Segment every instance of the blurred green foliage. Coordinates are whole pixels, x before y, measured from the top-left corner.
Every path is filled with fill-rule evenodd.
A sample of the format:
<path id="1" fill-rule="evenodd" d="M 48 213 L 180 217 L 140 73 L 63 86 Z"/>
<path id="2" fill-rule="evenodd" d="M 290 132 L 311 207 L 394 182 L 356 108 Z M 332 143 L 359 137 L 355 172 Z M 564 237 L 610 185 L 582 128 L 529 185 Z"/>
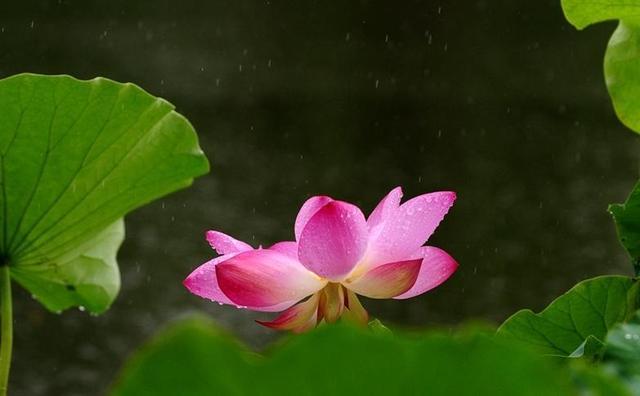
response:
<path id="1" fill-rule="evenodd" d="M 511 395 L 572 394 L 568 371 L 559 364 L 520 347 L 503 343 L 485 332 L 466 331 L 454 336 L 436 332 L 408 335 L 355 327 L 342 323 L 322 327 L 305 334 L 292 337 L 264 355 L 252 353 L 233 339 L 223 333 L 210 321 L 201 317 L 193 317 L 172 325 L 163 331 L 134 355 L 124 368 L 111 394 L 115 396 L 172 395 L 325 395 L 348 394 L 456 395 L 507 394 Z"/>

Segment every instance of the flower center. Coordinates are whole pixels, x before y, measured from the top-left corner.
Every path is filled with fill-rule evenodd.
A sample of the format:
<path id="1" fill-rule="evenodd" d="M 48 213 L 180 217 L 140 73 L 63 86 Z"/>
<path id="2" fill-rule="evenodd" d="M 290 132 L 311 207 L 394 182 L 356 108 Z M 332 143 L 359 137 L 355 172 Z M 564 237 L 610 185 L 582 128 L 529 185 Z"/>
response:
<path id="1" fill-rule="evenodd" d="M 363 325 L 368 324 L 368 314 L 360 302 L 355 293 L 339 283 L 330 282 L 314 296 L 318 296 L 317 320 L 318 324 L 323 319 L 328 323 L 333 323 L 339 319 L 343 314 L 347 320 Z"/>
<path id="2" fill-rule="evenodd" d="M 323 318 L 328 323 L 333 323 L 338 320 L 344 311 L 345 305 L 345 291 L 343 286 L 338 283 L 329 282 L 320 292 L 320 296 L 318 310 L 318 318 Z"/>

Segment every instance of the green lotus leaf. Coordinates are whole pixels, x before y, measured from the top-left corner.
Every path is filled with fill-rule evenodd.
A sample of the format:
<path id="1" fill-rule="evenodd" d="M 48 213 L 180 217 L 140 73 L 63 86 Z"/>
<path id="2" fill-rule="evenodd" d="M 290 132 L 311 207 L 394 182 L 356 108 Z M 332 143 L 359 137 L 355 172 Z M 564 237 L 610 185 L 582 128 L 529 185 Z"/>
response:
<path id="1" fill-rule="evenodd" d="M 578 29 L 582 29 L 592 24 L 608 20 L 623 19 L 631 19 L 640 17 L 640 3 L 634 0 L 562 0 L 562 8 L 568 21 Z"/>
<path id="2" fill-rule="evenodd" d="M 640 2 L 633 0 L 562 0 L 562 5 L 566 18 L 575 26 L 580 29 L 594 23 L 609 20 L 619 20 L 618 26 L 609 41 L 605 55 L 604 66 L 605 81 L 615 109 L 619 119 L 628 127 L 640 134 Z"/>
<path id="3" fill-rule="evenodd" d="M 640 274 L 640 182 L 634 188 L 624 204 L 613 204 L 609 206 L 609 210 L 615 220 L 619 240 L 630 255 L 636 274 Z"/>
<path id="4" fill-rule="evenodd" d="M 115 259 L 117 250 L 124 236 L 122 217 L 128 212 L 170 192 L 189 186 L 194 178 L 208 172 L 208 162 L 198 145 L 197 136 L 188 121 L 176 112 L 170 103 L 149 94 L 133 84 L 122 84 L 103 78 L 81 81 L 68 76 L 52 76 L 21 74 L 0 81 L 0 265 L 9 265 L 12 277 L 28 290 L 49 309 L 56 311 L 77 305 L 97 313 L 107 309 L 119 290 L 119 275 Z"/>
<path id="5" fill-rule="evenodd" d="M 513 341 L 526 345 L 543 354 L 567 357 L 599 353 L 602 342 L 611 328 L 629 318 L 638 307 L 638 282 L 630 278 L 621 276 L 602 276 L 581 282 L 566 293 L 555 300 L 540 313 L 535 313 L 530 310 L 521 310 L 505 321 L 498 330 L 497 338 Z"/>

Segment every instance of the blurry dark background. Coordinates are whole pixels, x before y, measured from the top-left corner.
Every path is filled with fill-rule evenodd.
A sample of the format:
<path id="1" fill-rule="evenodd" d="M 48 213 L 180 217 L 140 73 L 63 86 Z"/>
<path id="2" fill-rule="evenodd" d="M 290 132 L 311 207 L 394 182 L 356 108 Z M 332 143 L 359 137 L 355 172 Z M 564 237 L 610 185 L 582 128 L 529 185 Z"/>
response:
<path id="1" fill-rule="evenodd" d="M 603 51 L 615 23 L 602 24 L 577 33 L 563 18 L 559 0 L 515 1 L 275 1 L 113 1 L 107 2 L 59 1 L 3 2 L 0 18 L 0 77 L 22 72 L 67 73 L 83 79 L 98 76 L 133 82 L 173 103 L 195 126 L 213 167 L 210 174 L 197 180 L 193 187 L 151 204 L 127 217 L 127 238 L 118 257 L 123 279 L 122 292 L 109 312 L 97 318 L 75 310 L 59 315 L 48 313 L 20 289 L 15 292 L 15 348 L 10 391 L 12 395 L 92 395 L 104 391 L 130 352 L 164 323 L 194 310 L 202 310 L 254 347 L 261 348 L 279 335 L 252 322 L 264 315 L 222 307 L 188 294 L 180 283 L 190 271 L 213 255 L 203 237 L 206 229 L 218 229 L 257 245 L 292 238 L 293 220 L 302 201 L 319 192 L 360 204 L 368 212 L 391 187 L 403 185 L 406 197 L 445 188 L 458 191 L 458 201 L 430 243 L 448 250 L 462 265 L 456 275 L 440 289 L 407 301 L 364 301 L 371 314 L 396 327 L 453 326 L 470 317 L 499 322 L 520 308 L 540 309 L 579 280 L 605 273 L 629 273 L 629 267 L 606 209 L 608 203 L 622 201 L 638 176 L 638 138 L 615 119 L 606 91 L 601 70 Z"/>

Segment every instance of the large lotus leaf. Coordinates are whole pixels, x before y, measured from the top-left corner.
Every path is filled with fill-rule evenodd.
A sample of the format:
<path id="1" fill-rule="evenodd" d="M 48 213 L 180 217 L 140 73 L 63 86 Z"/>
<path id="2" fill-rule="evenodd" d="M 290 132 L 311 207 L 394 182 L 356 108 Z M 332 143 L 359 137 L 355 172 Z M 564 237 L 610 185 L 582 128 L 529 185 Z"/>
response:
<path id="1" fill-rule="evenodd" d="M 624 204 L 614 204 L 610 205 L 609 210 L 613 216 L 615 221 L 619 239 L 628 252 L 631 257 L 636 274 L 640 274 L 640 183 L 636 185 Z"/>
<path id="2" fill-rule="evenodd" d="M 569 376 L 565 369 L 554 362 L 517 347 L 496 342 L 490 335 L 474 332 L 452 337 L 439 333 L 414 334 L 410 336 L 399 333 L 393 334 L 352 327 L 345 324 L 329 325 L 290 339 L 271 348 L 263 355 L 252 355 L 247 349 L 223 334 L 210 322 L 201 318 L 192 318 L 163 331 L 133 356 L 123 369 L 111 393 L 115 396 L 143 396 L 267 395 L 560 395 L 573 394 L 567 381 Z"/>
<path id="3" fill-rule="evenodd" d="M 620 20 L 618 27 L 611 37 L 606 51 L 604 65 L 605 80 L 616 112 L 620 120 L 628 127 L 636 132 L 640 133 L 640 2 L 633 0 L 562 0 L 562 5 L 567 19 L 575 26 L 580 29 L 597 22 L 615 19 Z"/>
<path id="4" fill-rule="evenodd" d="M 622 19 L 631 19 L 640 17 L 640 3 L 635 0 L 561 0 L 562 7 L 568 21 L 578 29 L 582 29 L 589 25 L 607 20 Z"/>
<path id="5" fill-rule="evenodd" d="M 609 330 L 617 324 L 626 320 L 634 313 L 638 306 L 638 282 L 630 278 L 621 276 L 603 276 L 581 282 L 566 293 L 555 300 L 538 315 L 530 310 L 521 310 L 509 318 L 498 330 L 498 338 L 517 342 L 527 345 L 544 354 L 568 357 L 581 355 L 585 350 L 593 350 L 595 345 L 601 345 Z"/>
<path id="6" fill-rule="evenodd" d="M 116 253 L 124 237 L 124 221 L 120 219 L 94 237 L 72 250 L 57 258 L 53 259 L 42 265 L 36 265 L 16 266 L 12 268 L 12 276 L 49 309 L 53 311 L 59 311 L 72 306 L 79 306 L 93 312 L 100 312 L 110 305 L 118 293 L 120 284 L 120 276 L 116 260 Z"/>
<path id="7" fill-rule="evenodd" d="M 622 19 L 611 37 L 606 51 L 604 63 L 605 80 L 618 118 L 628 127 L 640 134 L 640 24 L 639 13 L 634 19 Z M 640 13 L 640 4 L 636 8 L 636 12 Z"/>
<path id="8" fill-rule="evenodd" d="M 135 85 L 119 83 L 102 78 L 80 81 L 68 76 L 48 76 L 24 74 L 0 80 L 0 239 L 0 264 L 11 266 L 11 276 L 25 287 L 48 308 L 57 311 L 73 305 L 81 305 L 96 313 L 107 308 L 117 293 L 119 283 L 115 254 L 123 236 L 122 224 L 118 220 L 131 210 L 161 196 L 191 184 L 193 178 L 208 172 L 208 163 L 198 145 L 196 133 L 186 119 L 174 111 L 172 105 L 147 93 Z"/>

